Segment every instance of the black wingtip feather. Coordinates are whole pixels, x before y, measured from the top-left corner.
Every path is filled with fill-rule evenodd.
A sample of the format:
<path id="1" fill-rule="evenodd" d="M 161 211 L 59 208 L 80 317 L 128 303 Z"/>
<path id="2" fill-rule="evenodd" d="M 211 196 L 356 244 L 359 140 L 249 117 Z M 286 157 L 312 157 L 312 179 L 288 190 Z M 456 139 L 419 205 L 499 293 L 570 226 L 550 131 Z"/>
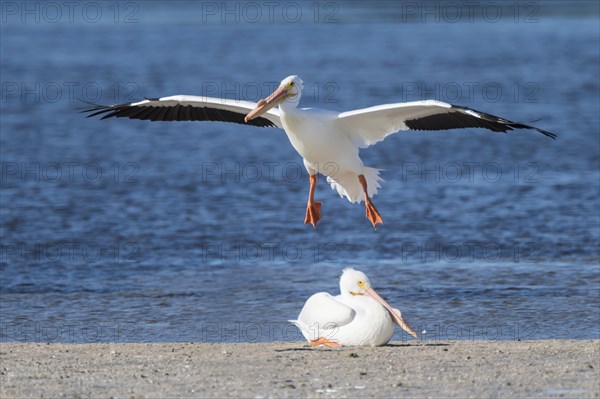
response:
<path id="1" fill-rule="evenodd" d="M 555 133 L 542 129 L 529 125 L 518 123 L 512 123 L 507 126 L 511 126 L 512 128 L 519 129 L 526 129 L 535 130 L 552 139 L 555 140 L 557 139 L 557 135 Z"/>
<path id="2" fill-rule="evenodd" d="M 474 127 L 483 127 L 495 131 L 499 131 L 506 132 L 515 129 L 524 129 L 535 130 L 555 141 L 558 136 L 555 133 L 533 126 L 522 123 L 510 121 L 510 120 L 494 115 L 457 105 L 452 105 L 452 108 L 456 110 L 465 117 L 471 117 L 473 124 L 481 123 L 481 125 Z M 466 111 L 479 115 L 479 118 L 469 113 L 465 113 Z"/>
<path id="3" fill-rule="evenodd" d="M 494 115 L 471 109 L 471 108 L 452 105 L 452 109 L 453 108 L 464 111 L 469 111 L 475 113 L 479 115 L 481 120 L 484 120 L 501 129 L 503 127 L 508 128 L 508 130 L 517 129 L 526 129 L 533 130 L 537 131 L 546 136 L 556 141 L 557 137 L 555 133 L 529 125 L 511 121 Z"/>

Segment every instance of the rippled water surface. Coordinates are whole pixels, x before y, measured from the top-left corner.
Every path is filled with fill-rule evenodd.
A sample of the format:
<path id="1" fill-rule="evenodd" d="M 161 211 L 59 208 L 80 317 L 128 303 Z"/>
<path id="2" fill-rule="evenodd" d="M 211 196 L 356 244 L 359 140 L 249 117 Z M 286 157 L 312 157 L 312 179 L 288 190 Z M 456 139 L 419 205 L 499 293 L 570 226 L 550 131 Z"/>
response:
<path id="1" fill-rule="evenodd" d="M 351 265 L 366 272 L 375 286 L 426 339 L 486 339 L 599 338 L 599 248 L 600 241 L 599 188 L 599 26 L 597 8 L 589 2 L 583 15 L 545 3 L 500 19 L 420 20 L 385 2 L 369 9 L 341 2 L 315 16 L 314 3 L 296 3 L 304 12 L 298 22 L 278 16 L 274 21 L 245 14 L 237 22 L 192 2 L 163 5 L 135 1 L 135 8 L 120 8 L 118 15 L 103 2 L 100 20 L 93 24 L 76 12 L 71 23 L 66 12 L 53 24 L 54 14 L 42 14 L 39 23 L 10 12 L 1 28 L 2 113 L 1 118 L 1 332 L 3 341 L 238 341 L 302 339 L 285 321 L 296 316 L 308 296 L 319 291 L 336 291 L 341 268 Z M 109 103 L 181 93 L 254 99 L 268 95 L 275 82 L 293 73 L 305 80 L 304 105 L 341 110 L 434 97 L 536 125 L 559 134 L 556 142 L 529 130 L 502 135 L 477 130 L 398 134 L 361 153 L 366 164 L 385 169 L 383 190 L 373 199 L 386 222 L 373 231 L 360 206 L 339 198 L 321 178 L 316 195 L 323 203 L 323 218 L 316 231 L 303 224 L 308 183 L 301 161 L 282 131 L 216 123 L 153 123 L 142 121 L 85 119 L 77 99 Z M 523 21 L 533 11 L 533 21 Z"/>

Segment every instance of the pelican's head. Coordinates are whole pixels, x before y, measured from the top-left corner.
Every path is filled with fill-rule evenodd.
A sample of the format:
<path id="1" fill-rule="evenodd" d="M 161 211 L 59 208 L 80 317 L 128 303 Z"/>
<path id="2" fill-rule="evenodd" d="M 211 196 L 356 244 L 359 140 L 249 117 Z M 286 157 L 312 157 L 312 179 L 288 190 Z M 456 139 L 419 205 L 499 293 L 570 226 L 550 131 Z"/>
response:
<path id="1" fill-rule="evenodd" d="M 284 104 L 291 107 L 296 107 L 299 103 L 301 97 L 303 86 L 303 81 L 296 75 L 291 75 L 282 80 L 277 89 L 265 99 L 261 99 L 253 110 L 245 116 L 245 121 L 247 122 L 263 114 L 272 108 L 280 104 Z"/>
<path id="2" fill-rule="evenodd" d="M 343 295 L 351 295 L 356 296 L 361 295 L 365 295 L 368 289 L 371 289 L 371 284 L 369 278 L 362 272 L 354 269 L 350 267 L 344 269 L 340 278 L 340 290 Z"/>
<path id="3" fill-rule="evenodd" d="M 281 81 L 280 86 L 279 84 L 278 90 L 282 88 L 286 88 L 288 95 L 288 99 L 287 97 L 288 102 L 294 102 L 298 103 L 301 96 L 302 95 L 303 83 L 299 76 L 295 75 L 290 75 Z"/>
<path id="4" fill-rule="evenodd" d="M 388 312 L 393 320 L 403 329 L 416 338 L 418 336 L 403 319 L 399 310 L 393 308 L 372 288 L 370 280 L 364 273 L 349 267 L 344 269 L 340 278 L 340 288 L 342 297 L 360 298 L 369 297 L 373 299 L 383 306 Z"/>

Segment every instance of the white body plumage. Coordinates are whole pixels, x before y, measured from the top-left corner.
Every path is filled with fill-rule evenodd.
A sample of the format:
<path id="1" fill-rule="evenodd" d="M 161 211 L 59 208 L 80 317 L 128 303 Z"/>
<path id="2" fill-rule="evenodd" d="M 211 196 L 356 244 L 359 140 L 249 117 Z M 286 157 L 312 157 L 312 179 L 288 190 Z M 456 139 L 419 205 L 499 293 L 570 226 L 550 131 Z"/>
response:
<path id="1" fill-rule="evenodd" d="M 297 320 L 289 320 L 301 330 L 304 337 L 312 344 L 332 344 L 328 346 L 379 346 L 387 344 L 394 334 L 394 320 L 410 333 L 417 336 L 404 321 L 399 311 L 393 308 L 374 291 L 368 278 L 364 273 L 347 267 L 340 278 L 340 295 L 334 296 L 324 292 L 314 294 L 307 300 L 300 313 Z"/>

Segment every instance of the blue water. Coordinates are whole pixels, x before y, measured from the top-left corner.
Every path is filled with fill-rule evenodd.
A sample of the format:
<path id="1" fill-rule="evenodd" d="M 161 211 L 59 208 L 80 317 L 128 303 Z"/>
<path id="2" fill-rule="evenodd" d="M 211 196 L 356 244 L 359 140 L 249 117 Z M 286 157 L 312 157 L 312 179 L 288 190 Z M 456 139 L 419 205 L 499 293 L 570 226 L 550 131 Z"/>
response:
<path id="1" fill-rule="evenodd" d="M 219 10 L 220 3 L 95 3 L 101 13 L 82 2 L 72 13 L 41 8 L 41 3 L 3 3 L 1 33 L 1 200 L 0 307 L 1 341 L 95 342 L 100 341 L 230 341 L 301 340 L 300 334 L 285 321 L 296 317 L 308 296 L 319 291 L 337 292 L 341 268 L 351 265 L 368 273 L 375 288 L 404 314 L 423 339 L 491 339 L 600 338 L 600 180 L 599 113 L 600 35 L 598 4 L 592 3 L 526 2 L 496 20 L 476 8 L 473 20 L 441 10 L 422 14 L 425 2 L 409 9 L 385 1 L 369 7 L 356 3 L 292 3 L 302 11 L 301 17 L 275 9 L 272 21 L 264 8 L 259 19 L 250 9 Z M 535 132 L 521 131 L 506 135 L 479 130 L 398 134 L 361 153 L 366 165 L 383 168 L 384 187 L 374 199 L 385 223 L 373 231 L 361 206 L 342 200 L 320 179 L 316 197 L 323 202 L 323 218 L 316 231 L 303 223 L 309 181 L 299 158 L 281 131 L 217 123 L 153 123 L 142 121 L 85 119 L 77 98 L 106 104 L 181 93 L 256 100 L 267 95 L 277 82 L 289 74 L 299 74 L 305 82 L 303 105 L 345 110 L 385 103 L 437 98 L 524 122 L 558 133 L 556 142 Z"/>

